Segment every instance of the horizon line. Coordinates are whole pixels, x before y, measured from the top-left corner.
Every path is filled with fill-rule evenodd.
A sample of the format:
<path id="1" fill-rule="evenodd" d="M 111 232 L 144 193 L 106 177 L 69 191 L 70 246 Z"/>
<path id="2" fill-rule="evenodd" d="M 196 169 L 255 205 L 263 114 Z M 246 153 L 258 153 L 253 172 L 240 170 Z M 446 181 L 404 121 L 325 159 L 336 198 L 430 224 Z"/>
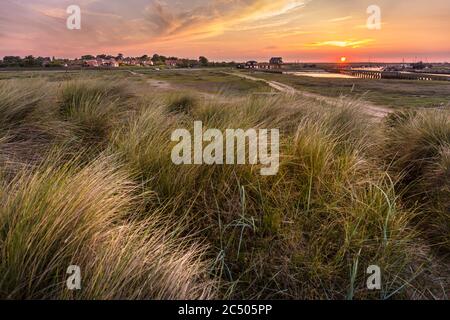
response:
<path id="1" fill-rule="evenodd" d="M 405 59 L 401 61 L 399 60 L 384 60 L 386 61 L 378 60 L 362 60 L 348 61 L 344 64 L 353 64 L 364 63 L 373 64 L 382 63 L 386 64 L 417 63 L 421 62 L 434 64 L 439 63 L 448 64 L 450 60 L 425 60 L 416 58 L 418 59 Z M 334 60 L 298 60 L 294 61 L 292 60 L 284 62 L 284 64 L 315 64 L 334 63 L 341 64 L 338 59 Z M 81 60 L 82 56 L 78 57 L 60 57 L 52 55 L 49 56 L 45 55 L 44 56 L 38 55 L 36 56 L 31 54 L 29 55 L 4 55 L 0 60 L 2 60 L 6 57 L 17 57 L 24 58 L 31 55 L 35 58 L 41 57 L 44 58 L 50 58 L 66 60 Z M 250 61 L 264 61 L 269 59 L 263 58 L 247 58 L 242 60 L 226 59 L 211 59 L 210 62 L 217 63 L 238 63 Z M 180 60 L 186 59 L 189 60 L 198 60 L 198 58 L 186 57 L 177 57 L 173 55 L 167 55 L 159 54 L 157 55 L 168 57 L 175 57 Z M 130 56 L 124 55 L 125 58 L 139 58 L 145 55 L 152 59 L 153 55 L 143 54 L 144 55 Z M 118 55 L 106 54 L 104 55 L 115 57 Z M 92 56 L 96 57 L 101 54 L 93 55 Z"/>

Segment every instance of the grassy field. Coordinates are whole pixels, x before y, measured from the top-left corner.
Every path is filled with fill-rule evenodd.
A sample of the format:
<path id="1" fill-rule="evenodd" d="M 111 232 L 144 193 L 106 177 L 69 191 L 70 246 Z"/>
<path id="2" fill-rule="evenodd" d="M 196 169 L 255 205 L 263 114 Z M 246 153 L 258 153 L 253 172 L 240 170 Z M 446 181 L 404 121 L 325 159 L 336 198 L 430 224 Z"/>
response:
<path id="1" fill-rule="evenodd" d="M 262 83 L 248 80 L 243 80 L 223 72 L 224 71 L 230 71 L 225 69 L 215 69 L 211 70 L 175 70 L 153 71 L 136 71 L 152 79 L 160 80 L 169 82 L 177 86 L 187 89 L 192 89 L 210 93 L 219 93 L 222 91 L 231 94 L 252 93 L 264 92 L 268 90 L 268 86 Z"/>
<path id="2" fill-rule="evenodd" d="M 381 299 L 448 299 L 450 236 L 450 114 L 448 110 L 412 110 L 395 112 L 379 124 L 361 112 L 360 101 L 345 99 L 334 105 L 320 104 L 317 100 L 296 96 L 253 94 L 271 91 L 267 85 L 209 71 L 134 72 L 116 71 L 73 73 L 0 73 L 0 299 Z M 205 127 L 221 129 L 278 128 L 281 133 L 279 174 L 265 178 L 259 174 L 260 165 L 175 165 L 171 160 L 171 133 L 180 127 L 192 131 L 194 121 L 202 121 Z M 66 287 L 66 270 L 69 265 L 79 265 L 82 271 L 82 291 L 69 291 Z M 382 269 L 382 289 L 368 291 L 366 269 L 376 264 Z"/>
<path id="3" fill-rule="evenodd" d="M 98 79 L 105 81 L 112 78 L 116 80 L 120 79 L 132 82 L 131 87 L 135 86 L 138 87 L 144 85 L 147 89 L 149 80 L 152 87 L 168 88 L 163 84 L 168 84 L 174 88 L 188 91 L 193 90 L 213 94 L 224 92 L 235 95 L 243 94 L 267 92 L 269 87 L 263 83 L 246 80 L 226 74 L 227 69 L 189 70 L 170 69 L 157 71 L 152 69 L 134 68 L 135 69 L 105 70 L 61 71 L 56 72 L 46 71 L 4 72 L 0 72 L 0 80 L 14 79 L 43 78 L 51 82 L 57 82 L 65 80 L 71 80 L 93 76 Z"/>
<path id="4" fill-rule="evenodd" d="M 348 79 L 330 78 L 317 78 L 284 74 L 252 73 L 253 76 L 269 80 L 272 80 L 287 84 L 299 90 L 331 97 L 338 97 L 342 95 L 350 97 L 359 97 L 363 96 L 368 101 L 375 104 L 388 107 L 397 108 L 438 107 L 448 105 L 450 100 L 450 82 L 395 80 Z"/>

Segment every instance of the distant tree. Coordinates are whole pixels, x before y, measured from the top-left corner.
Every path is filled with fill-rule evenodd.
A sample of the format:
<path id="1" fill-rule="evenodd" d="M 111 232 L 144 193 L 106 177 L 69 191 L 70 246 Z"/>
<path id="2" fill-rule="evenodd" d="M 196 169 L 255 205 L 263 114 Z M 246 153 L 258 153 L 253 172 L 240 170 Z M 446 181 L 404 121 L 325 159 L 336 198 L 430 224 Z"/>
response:
<path id="1" fill-rule="evenodd" d="M 141 56 L 140 59 L 143 60 L 148 60 L 149 56 L 148 58 L 148 55 L 144 54 L 146 55 Z"/>
<path id="2" fill-rule="evenodd" d="M 124 55 L 121 53 L 119 53 L 116 58 L 118 60 L 123 60 L 124 59 Z"/>
<path id="3" fill-rule="evenodd" d="M 200 56 L 199 59 L 200 64 L 203 66 L 207 66 L 209 62 L 207 58 L 203 56 Z"/>
<path id="4" fill-rule="evenodd" d="M 45 61 L 51 61 L 50 59 L 48 60 L 45 58 L 40 56 L 35 59 L 35 64 L 38 65 L 42 66 Z"/>
<path id="5" fill-rule="evenodd" d="M 95 56 L 91 55 L 83 55 L 81 58 L 81 60 L 91 60 L 95 59 Z"/>
<path id="6" fill-rule="evenodd" d="M 97 55 L 97 57 L 95 58 L 102 59 L 107 59 L 107 55 L 105 54 L 100 54 L 102 55 Z"/>
<path id="7" fill-rule="evenodd" d="M 3 58 L 3 62 L 4 66 L 5 66 L 11 67 L 18 66 L 23 63 L 21 57 L 17 56 L 6 56 Z"/>
<path id="8" fill-rule="evenodd" d="M 151 57 L 151 61 L 156 65 L 164 63 L 163 62 L 160 55 L 156 54 L 154 54 L 152 58 Z"/>
<path id="9" fill-rule="evenodd" d="M 191 68 L 198 65 L 198 61 L 197 60 L 185 59 L 178 59 L 177 66 L 177 67 L 182 68 Z"/>
<path id="10" fill-rule="evenodd" d="M 157 55 L 159 54 L 154 54 L 152 58 L 151 57 L 152 62 L 156 65 L 160 64 L 164 64 L 167 59 L 165 56 Z"/>
<path id="11" fill-rule="evenodd" d="M 23 66 L 27 67 L 31 67 L 36 65 L 36 63 L 37 63 L 35 58 L 31 55 L 27 56 L 23 59 Z"/>
<path id="12" fill-rule="evenodd" d="M 212 63 L 212 66 L 217 67 L 236 67 L 237 65 L 237 63 L 233 61 L 234 62 L 228 62 L 222 61 L 224 62 L 212 62 L 211 64 L 211 62 L 207 65 L 211 66 Z"/>

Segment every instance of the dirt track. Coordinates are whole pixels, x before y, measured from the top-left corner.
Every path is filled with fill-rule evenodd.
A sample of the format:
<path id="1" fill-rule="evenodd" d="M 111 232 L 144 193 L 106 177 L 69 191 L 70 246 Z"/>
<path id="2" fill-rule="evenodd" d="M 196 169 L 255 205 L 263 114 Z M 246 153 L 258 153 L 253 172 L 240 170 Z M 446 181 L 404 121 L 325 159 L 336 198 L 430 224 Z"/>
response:
<path id="1" fill-rule="evenodd" d="M 166 90 L 168 90 L 172 88 L 172 84 L 166 81 L 150 79 L 148 77 L 146 80 L 149 85 L 156 88 Z M 135 76 L 139 76 L 143 77 L 146 75 L 129 70 L 126 71 Z"/>
<path id="2" fill-rule="evenodd" d="M 264 82 L 265 83 L 276 90 L 290 95 L 299 94 L 306 97 L 315 99 L 330 104 L 335 104 L 339 102 L 341 98 L 326 97 L 321 95 L 303 91 L 298 90 L 290 86 L 276 81 L 272 81 L 264 79 L 254 77 L 246 74 L 238 73 L 227 73 L 227 74 L 243 78 L 248 80 Z M 364 111 L 369 115 L 376 118 L 381 119 L 393 112 L 392 110 L 386 107 L 378 106 L 364 101 Z"/>

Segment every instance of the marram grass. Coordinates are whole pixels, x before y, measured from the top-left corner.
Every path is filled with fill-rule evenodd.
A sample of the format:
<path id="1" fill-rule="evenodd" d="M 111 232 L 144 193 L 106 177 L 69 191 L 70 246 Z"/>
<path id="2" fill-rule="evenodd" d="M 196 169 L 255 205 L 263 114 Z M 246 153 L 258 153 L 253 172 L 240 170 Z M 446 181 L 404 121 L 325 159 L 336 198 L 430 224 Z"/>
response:
<path id="1" fill-rule="evenodd" d="M 303 97 L 263 96 L 202 95 L 197 92 L 163 93 L 146 89 L 134 93 L 125 83 L 103 77 L 65 81 L 47 87 L 45 117 L 37 115 L 43 98 L 39 87 L 17 82 L 1 83 L 0 121 L 18 124 L 1 132 L 0 150 L 8 150 L 8 157 L 1 157 L 0 252 L 0 297 L 8 299 L 268 299 L 333 299 L 446 298 L 448 271 L 444 261 L 449 222 L 448 211 L 449 124 L 446 112 L 392 116 L 385 125 L 375 124 L 360 111 L 361 101 L 346 101 L 330 106 Z M 259 165 L 175 166 L 171 160 L 171 132 L 178 128 L 192 129 L 194 121 L 202 121 L 206 128 L 279 128 L 281 133 L 279 174 L 271 177 L 259 176 Z M 381 291 L 368 291 L 366 285 L 366 269 L 376 264 L 384 271 Z M 69 291 L 66 287 L 68 265 L 80 265 L 83 277 L 81 291 Z M 32 146 L 39 140 L 38 157 L 23 158 L 23 140 Z M 28 128 L 33 128 L 47 139 L 27 137 Z M 30 87 L 28 91 L 4 90 L 8 88 Z M 428 201 L 417 204 L 418 196 Z"/>

